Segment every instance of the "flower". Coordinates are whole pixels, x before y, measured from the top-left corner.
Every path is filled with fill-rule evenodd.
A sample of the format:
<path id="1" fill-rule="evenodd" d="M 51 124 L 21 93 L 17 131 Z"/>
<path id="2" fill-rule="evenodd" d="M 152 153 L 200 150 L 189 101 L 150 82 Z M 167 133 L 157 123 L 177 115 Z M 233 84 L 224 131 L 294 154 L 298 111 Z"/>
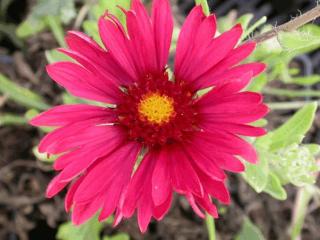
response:
<path id="1" fill-rule="evenodd" d="M 266 130 L 248 124 L 264 117 L 268 110 L 260 94 L 241 90 L 245 88 L 252 78 L 264 70 L 265 65 L 261 63 L 250 63 L 239 65 L 255 48 L 255 42 L 249 42 L 237 47 L 242 31 L 241 25 L 237 25 L 228 31 L 216 37 L 216 19 L 214 15 L 205 16 L 200 6 L 196 6 L 188 16 L 182 28 L 177 45 L 173 76 L 169 78 L 167 64 L 173 28 L 173 21 L 168 0 L 154 0 L 151 18 L 140 0 L 133 0 L 131 9 L 125 12 L 127 24 L 125 29 L 116 17 L 108 13 L 99 19 L 99 31 L 105 50 L 86 35 L 73 31 L 69 32 L 66 38 L 68 49 L 59 49 L 77 62 L 60 62 L 49 65 L 47 71 L 51 78 L 75 96 L 108 104 L 97 106 L 85 104 L 64 105 L 55 107 L 34 118 L 30 123 L 36 126 L 51 126 L 57 128 L 44 137 L 39 146 L 40 153 L 60 154 L 53 167 L 60 172 L 48 186 L 47 197 L 53 197 L 71 182 L 65 201 L 66 211 L 72 210 L 72 219 L 75 224 L 81 224 L 99 211 L 99 220 L 104 220 L 115 212 L 115 226 L 124 218 L 130 218 L 136 210 L 141 232 L 145 232 L 152 217 L 158 220 L 162 219 L 170 207 L 174 191 L 186 197 L 194 211 L 202 218 L 205 211 L 215 217 L 219 216 L 213 198 L 228 205 L 230 198 L 225 184 L 226 178 L 225 171 L 240 172 L 245 169 L 240 157 L 254 164 L 257 160 L 256 150 L 239 136 L 262 136 Z M 207 94 L 199 95 L 201 89 L 207 89 Z"/>

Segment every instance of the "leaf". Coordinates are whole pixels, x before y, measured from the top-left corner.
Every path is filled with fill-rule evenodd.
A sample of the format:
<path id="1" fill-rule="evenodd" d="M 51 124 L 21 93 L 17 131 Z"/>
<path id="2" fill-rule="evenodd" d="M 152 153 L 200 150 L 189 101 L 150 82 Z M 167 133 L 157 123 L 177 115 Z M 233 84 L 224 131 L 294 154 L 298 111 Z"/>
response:
<path id="1" fill-rule="evenodd" d="M 244 28 L 244 32 L 241 38 L 241 40 L 245 39 L 246 38 L 251 34 L 258 28 L 262 25 L 266 23 L 267 19 L 267 18 L 268 17 L 264 16 L 250 26 L 249 28 L 248 25 Z"/>
<path id="2" fill-rule="evenodd" d="M 261 92 L 264 87 L 267 83 L 268 82 L 267 75 L 266 73 L 263 73 L 253 79 L 250 84 L 247 90 L 249 91 L 260 92 Z"/>
<path id="3" fill-rule="evenodd" d="M 26 38 L 42 31 L 47 27 L 49 22 L 45 21 L 49 17 L 57 17 L 59 21 L 67 25 L 76 15 L 75 0 L 38 0 L 36 5 L 32 8 L 30 14 L 25 21 L 22 22 L 18 27 L 16 33 L 20 38 Z"/>
<path id="4" fill-rule="evenodd" d="M 242 229 L 239 234 L 238 233 L 235 239 L 236 240 L 264 240 L 264 238 L 261 232 L 258 227 L 253 224 L 250 220 L 246 218 L 242 227 Z"/>
<path id="5" fill-rule="evenodd" d="M 263 191 L 269 194 L 274 198 L 280 200 L 284 200 L 287 198 L 287 194 L 284 188 L 283 188 L 279 179 L 275 174 L 271 173 L 269 173 L 268 182 L 264 190 Z"/>
<path id="6" fill-rule="evenodd" d="M 119 233 L 121 234 L 118 234 L 114 236 L 106 236 L 102 239 L 105 240 L 130 240 L 130 239 L 129 235 L 124 233 Z"/>
<path id="7" fill-rule="evenodd" d="M 4 94 L 8 95 L 9 98 L 24 106 L 33 108 L 41 110 L 44 110 L 50 107 L 48 104 L 46 104 L 42 97 L 38 95 L 30 90 L 22 87 L 5 77 L 4 75 L 0 74 L 0 91 Z"/>
<path id="8" fill-rule="evenodd" d="M 66 55 L 56 50 L 46 50 L 45 53 L 46 58 L 48 62 L 49 63 L 51 64 L 56 62 L 65 61 L 74 61 L 73 59 Z"/>
<path id="9" fill-rule="evenodd" d="M 16 26 L 15 24 L 5 23 L 1 23 L 0 21 L 0 35 L 1 33 L 3 34 L 9 38 L 12 42 L 13 43 L 17 46 L 21 48 L 23 45 L 22 41 L 17 37 L 15 33 L 16 31 Z"/>
<path id="10" fill-rule="evenodd" d="M 126 27 L 126 17 L 121 8 L 123 8 L 127 10 L 129 9 L 131 4 L 131 0 L 119 0 L 115 1 L 105 0 L 100 0 L 99 3 L 92 8 L 92 12 L 96 20 L 97 19 L 99 18 L 107 11 L 117 17 L 124 27 L 125 25 Z"/>
<path id="11" fill-rule="evenodd" d="M 284 124 L 272 133 L 271 140 L 270 150 L 273 151 L 290 145 L 294 143 L 298 143 L 299 144 L 302 140 L 307 131 L 309 130 L 312 125 L 317 107 L 317 103 L 311 103 L 306 105 L 301 109 L 297 112 Z"/>
<path id="12" fill-rule="evenodd" d="M 4 126 L 19 125 L 23 125 L 27 124 L 27 121 L 25 117 L 19 115 L 8 113 L 3 113 L 5 114 L 0 114 L 0 127 Z"/>
<path id="13" fill-rule="evenodd" d="M 319 171 L 319 167 L 314 156 L 319 152 L 319 146 L 314 144 L 310 145 L 303 145 L 293 144 L 289 146 L 279 150 L 274 153 L 270 154 L 270 160 L 272 170 L 278 177 L 282 184 L 291 183 L 299 187 L 300 187 L 315 183 L 315 172 Z"/>
<path id="14" fill-rule="evenodd" d="M 26 38 L 44 30 L 46 28 L 46 24 L 44 20 L 33 19 L 31 18 L 26 18 L 28 19 L 24 21 L 17 27 L 16 31 L 16 35 L 20 38 Z"/>
<path id="15" fill-rule="evenodd" d="M 48 163 L 52 163 L 56 160 L 58 156 L 54 155 L 50 155 L 46 153 L 40 153 L 38 150 L 38 146 L 34 146 L 32 149 L 32 151 L 35 157 L 41 161 Z"/>
<path id="16" fill-rule="evenodd" d="M 98 31 L 98 26 L 96 20 L 95 21 L 89 20 L 87 20 L 83 22 L 83 27 L 86 34 L 93 38 L 100 46 L 103 46 L 103 44 Z"/>
<path id="17" fill-rule="evenodd" d="M 80 226 L 76 226 L 71 223 L 72 222 L 64 223 L 59 226 L 58 232 L 56 236 L 57 240 L 100 240 L 100 233 L 103 227 L 103 224 L 98 221 L 96 216 Z"/>
<path id="18" fill-rule="evenodd" d="M 320 47 L 320 27 L 316 25 L 312 24 L 308 24 L 296 31 L 288 32 L 279 32 L 278 36 L 278 40 L 283 49 L 286 53 L 286 54 L 290 56 L 291 55 L 295 56 L 312 51 Z"/>
<path id="19" fill-rule="evenodd" d="M 292 78 L 292 82 L 296 84 L 303 85 L 312 85 L 320 82 L 320 75 L 311 75 L 307 76 L 301 77 L 296 77 Z"/>
<path id="20" fill-rule="evenodd" d="M 210 16 L 210 11 L 209 6 L 207 0 L 195 0 L 195 4 L 197 5 L 201 5 L 203 10 L 204 14 L 208 16 L 209 14 Z"/>
<path id="21" fill-rule="evenodd" d="M 237 19 L 237 22 L 239 25 L 240 23 L 244 31 L 248 28 L 249 24 L 250 23 L 254 16 L 253 14 L 249 13 L 250 14 L 245 14 L 241 16 Z"/>
<path id="22" fill-rule="evenodd" d="M 257 164 L 251 164 L 247 163 L 245 164 L 246 168 L 245 172 L 242 174 L 244 178 L 255 191 L 259 193 L 263 191 L 267 185 L 269 172 L 269 167 L 268 163 L 267 154 L 262 150 L 259 154 L 259 160 Z"/>

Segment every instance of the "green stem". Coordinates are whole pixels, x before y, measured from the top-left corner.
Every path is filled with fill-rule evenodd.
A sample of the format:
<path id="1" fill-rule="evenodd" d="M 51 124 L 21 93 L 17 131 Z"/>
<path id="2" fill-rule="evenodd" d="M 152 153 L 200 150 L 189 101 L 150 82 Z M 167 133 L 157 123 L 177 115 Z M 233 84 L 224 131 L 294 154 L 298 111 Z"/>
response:
<path id="1" fill-rule="evenodd" d="M 54 16 L 47 16 L 46 20 L 55 38 L 61 47 L 66 47 L 66 44 L 64 38 L 64 32 L 63 28 L 59 19 Z"/>
<path id="2" fill-rule="evenodd" d="M 320 91 L 312 90 L 294 90 L 282 89 L 267 87 L 266 86 L 263 90 L 263 93 L 271 95 L 281 96 L 292 97 L 320 97 Z"/>
<path id="3" fill-rule="evenodd" d="M 292 216 L 291 227 L 290 231 L 291 239 L 292 240 L 296 240 L 300 239 L 301 232 L 303 227 L 305 217 L 307 213 L 309 203 L 312 198 L 314 192 L 311 188 L 305 187 L 299 189 L 296 198 Z"/>
<path id="4" fill-rule="evenodd" d="M 307 104 L 315 102 L 320 105 L 320 100 L 314 101 L 302 101 L 284 102 L 273 102 L 267 103 L 268 107 L 273 110 L 286 110 L 297 109 L 301 108 Z"/>
<path id="5" fill-rule="evenodd" d="M 206 214 L 206 221 L 205 219 L 206 223 L 209 237 L 209 240 L 216 240 L 215 225 L 214 220 L 212 216 L 208 214 Z"/>
<path id="6" fill-rule="evenodd" d="M 21 125 L 27 124 L 27 121 L 25 117 L 17 115 L 11 114 L 2 114 L 4 115 L 0 115 L 0 127 L 3 126 Z"/>

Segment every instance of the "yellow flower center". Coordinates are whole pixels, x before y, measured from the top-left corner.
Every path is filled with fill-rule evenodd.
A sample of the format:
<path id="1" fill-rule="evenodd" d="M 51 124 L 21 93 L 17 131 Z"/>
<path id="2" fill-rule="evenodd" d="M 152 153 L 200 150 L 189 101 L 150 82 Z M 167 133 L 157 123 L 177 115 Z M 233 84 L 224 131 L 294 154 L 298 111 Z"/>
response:
<path id="1" fill-rule="evenodd" d="M 171 117 L 173 117 L 175 113 L 174 108 L 174 101 L 172 98 L 161 94 L 157 92 L 155 93 L 149 93 L 143 96 L 138 105 L 138 111 L 141 119 L 146 120 L 153 124 L 157 124 L 160 125 L 166 123 L 168 123 Z"/>

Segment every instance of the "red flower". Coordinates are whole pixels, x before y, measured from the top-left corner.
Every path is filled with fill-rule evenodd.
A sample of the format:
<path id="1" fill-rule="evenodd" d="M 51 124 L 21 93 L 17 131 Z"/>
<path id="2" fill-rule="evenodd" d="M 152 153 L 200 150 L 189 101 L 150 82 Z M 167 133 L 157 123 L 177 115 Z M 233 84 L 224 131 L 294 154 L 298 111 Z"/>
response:
<path id="1" fill-rule="evenodd" d="M 151 19 L 140 1 L 133 0 L 131 11 L 125 11 L 127 19 L 126 31 L 114 16 L 107 14 L 99 19 L 99 32 L 106 49 L 102 48 L 87 36 L 78 32 L 69 32 L 66 38 L 69 49 L 59 49 L 79 63 L 61 62 L 49 65 L 46 70 L 54 80 L 75 96 L 105 103 L 112 103 L 114 107 L 80 104 L 58 106 L 43 113 L 30 122 L 36 126 L 53 126 L 58 127 L 42 140 L 39 147 L 40 152 L 60 155 L 53 167 L 60 172 L 51 182 L 47 191 L 48 198 L 54 196 L 72 181 L 65 203 L 67 212 L 73 207 L 72 219 L 75 224 L 81 224 L 100 210 L 99 220 L 105 219 L 116 212 L 115 225 L 123 218 L 130 218 L 136 210 L 141 231 L 145 232 L 152 217 L 160 221 L 170 208 L 173 191 L 186 197 L 194 210 L 202 218 L 206 211 L 214 217 L 218 216 L 216 207 L 212 202 L 212 197 L 227 205 L 231 201 L 225 185 L 226 176 L 224 171 L 240 172 L 244 170 L 240 157 L 254 164 L 257 160 L 257 155 L 253 147 L 239 136 L 259 136 L 266 133 L 263 129 L 251 126 L 248 124 L 263 117 L 269 109 L 264 105 L 260 94 L 241 90 L 245 88 L 252 78 L 265 69 L 264 64 L 259 63 L 237 64 L 248 56 L 255 48 L 255 43 L 251 42 L 236 47 L 243 30 L 239 25 L 216 37 L 216 20 L 214 15 L 205 16 L 200 6 L 195 7 L 187 18 L 181 31 L 177 46 L 173 77 L 170 80 L 166 69 L 173 28 L 173 22 L 168 0 L 154 0 Z M 198 91 L 210 87 L 214 88 L 200 98 Z M 139 155 L 143 160 L 138 164 Z"/>

